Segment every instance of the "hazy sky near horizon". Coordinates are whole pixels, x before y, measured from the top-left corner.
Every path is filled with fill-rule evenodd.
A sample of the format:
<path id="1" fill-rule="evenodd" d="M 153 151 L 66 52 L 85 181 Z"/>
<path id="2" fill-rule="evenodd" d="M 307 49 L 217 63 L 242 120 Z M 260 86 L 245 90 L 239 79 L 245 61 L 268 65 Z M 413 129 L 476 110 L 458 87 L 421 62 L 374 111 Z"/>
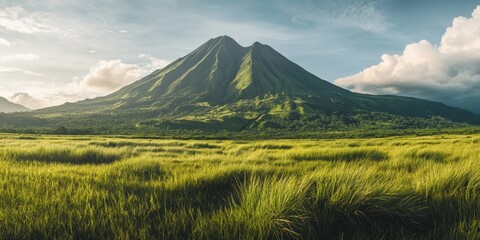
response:
<path id="1" fill-rule="evenodd" d="M 457 1 L 443 0 L 268 0 L 227 1 L 223 0 L 170 0 L 148 1 L 109 0 L 105 1 L 80 0 L 0 0 L 0 95 L 31 108 L 39 108 L 108 94 L 187 54 L 208 40 L 221 35 L 229 35 L 245 47 L 257 41 L 270 45 L 288 58 L 321 78 L 358 92 L 405 95 L 444 101 L 449 104 L 477 111 L 472 101 L 480 100 L 480 68 L 473 67 L 478 65 L 480 57 L 480 9 L 477 18 L 471 15 L 479 2 L 468 0 Z M 463 16 L 470 32 L 466 33 L 472 40 L 462 48 L 462 54 L 471 53 L 466 61 L 443 60 L 450 57 L 455 58 L 447 48 L 461 44 L 463 38 L 444 41 L 447 30 L 459 16 Z M 398 70 L 419 72 L 437 67 L 439 73 L 412 75 L 427 81 L 401 75 Z M 409 62 L 406 51 L 414 52 L 414 59 L 423 59 L 424 50 L 422 46 L 435 52 L 423 62 Z M 450 76 L 457 81 L 443 79 Z M 385 71 L 385 64 L 392 68 Z"/>

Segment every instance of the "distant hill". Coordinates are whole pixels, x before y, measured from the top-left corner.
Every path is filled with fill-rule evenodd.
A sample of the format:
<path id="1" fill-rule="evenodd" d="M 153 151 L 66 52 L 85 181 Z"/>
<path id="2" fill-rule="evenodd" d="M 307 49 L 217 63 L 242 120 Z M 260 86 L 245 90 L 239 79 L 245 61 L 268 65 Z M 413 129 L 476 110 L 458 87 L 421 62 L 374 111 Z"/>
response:
<path id="1" fill-rule="evenodd" d="M 286 58 L 269 46 L 256 42 L 248 47 L 242 47 L 229 36 L 221 36 L 208 41 L 189 54 L 110 95 L 35 111 L 20 116 L 31 116 L 41 120 L 43 125 L 54 124 L 75 127 L 80 126 L 113 129 L 143 129 L 156 130 L 169 129 L 230 130 L 261 129 L 265 128 L 298 130 L 307 131 L 325 129 L 363 128 L 367 127 L 376 128 L 429 127 L 450 126 L 459 123 L 480 124 L 480 117 L 468 111 L 448 106 L 441 103 L 407 97 L 366 95 L 351 92 L 319 78 Z M 15 122 L 11 121 L 10 127 L 16 127 Z"/>
<path id="2" fill-rule="evenodd" d="M 7 113 L 18 112 L 22 112 L 29 111 L 31 110 L 19 104 L 17 104 L 13 103 L 2 97 L 0 97 L 0 112 Z"/>

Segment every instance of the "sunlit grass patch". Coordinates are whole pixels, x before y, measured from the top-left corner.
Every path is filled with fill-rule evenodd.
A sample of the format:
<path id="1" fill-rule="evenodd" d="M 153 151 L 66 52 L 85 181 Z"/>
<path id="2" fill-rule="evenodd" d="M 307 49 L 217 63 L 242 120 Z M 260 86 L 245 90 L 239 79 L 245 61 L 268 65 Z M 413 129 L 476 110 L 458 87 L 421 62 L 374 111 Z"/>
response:
<path id="1" fill-rule="evenodd" d="M 406 141 L 395 141 L 389 144 L 392 146 L 405 146 L 410 145 L 413 143 Z"/>
<path id="2" fill-rule="evenodd" d="M 238 187 L 236 192 L 231 198 L 229 208 L 216 213 L 207 221 L 200 221 L 197 230 L 194 234 L 198 237 L 207 239 L 220 238 L 224 239 L 228 238 L 239 239 L 291 239 L 300 238 L 304 233 L 304 224 L 307 223 L 308 217 L 307 204 L 309 200 L 309 192 L 312 188 L 308 181 L 304 181 L 293 178 L 263 178 L 253 177 Z"/>
<path id="3" fill-rule="evenodd" d="M 111 163 L 134 155 L 133 152 L 125 150 L 109 150 L 101 148 L 97 148 L 93 147 L 87 148 L 59 147 L 37 147 L 35 148 L 18 148 L 0 149 L 0 159 L 12 161 L 27 162 L 57 163 L 80 164 L 100 164 Z"/>
<path id="4" fill-rule="evenodd" d="M 366 148 L 362 148 L 350 149 L 351 148 L 343 149 L 331 149 L 320 148 L 316 149 L 307 149 L 291 151 L 286 155 L 293 160 L 302 161 L 312 161 L 316 160 L 331 161 L 343 161 L 347 162 L 354 161 L 365 160 L 380 161 L 388 159 L 388 154 L 382 151 L 375 149 Z"/>
<path id="5" fill-rule="evenodd" d="M 412 150 L 405 155 L 409 158 L 410 158 L 422 160 L 429 160 L 437 162 L 444 162 L 452 155 L 441 151 L 428 150 L 416 149 Z"/>
<path id="6" fill-rule="evenodd" d="M 132 158 L 115 164 L 111 168 L 108 175 L 120 179 L 129 179 L 145 181 L 160 180 L 168 176 L 168 173 L 158 160 L 149 158 Z"/>

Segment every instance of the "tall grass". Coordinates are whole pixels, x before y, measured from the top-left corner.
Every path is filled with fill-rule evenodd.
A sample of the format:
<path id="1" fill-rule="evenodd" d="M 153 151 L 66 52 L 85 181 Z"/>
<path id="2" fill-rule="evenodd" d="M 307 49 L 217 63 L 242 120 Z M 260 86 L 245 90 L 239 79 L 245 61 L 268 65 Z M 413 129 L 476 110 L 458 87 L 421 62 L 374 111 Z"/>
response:
<path id="1" fill-rule="evenodd" d="M 50 147 L 42 147 L 24 148 L 20 147 L 3 149 L 0 150 L 0 159 L 21 162 L 30 162 L 34 161 L 48 163 L 59 163 L 82 164 L 97 164 L 110 163 L 133 155 L 133 151 L 127 151 L 126 149 L 118 150 L 110 150 L 91 147 L 87 148 L 63 147 L 48 146 Z"/>
<path id="2" fill-rule="evenodd" d="M 379 161 L 387 159 L 388 155 L 385 153 L 376 149 L 367 148 L 363 149 L 332 149 L 326 148 L 324 149 L 321 148 L 317 149 L 303 149 L 301 150 L 297 149 L 293 150 L 286 156 L 295 160 L 313 160 L 336 161 L 348 161 L 368 160 Z"/>
<path id="3" fill-rule="evenodd" d="M 480 239 L 480 150 L 474 140 L 480 136 L 412 137 L 360 140 L 286 140 L 241 142 L 221 141 L 136 140 L 95 137 L 69 139 L 61 137 L 2 135 L 3 139 L 0 145 L 0 239 L 236 239 Z"/>

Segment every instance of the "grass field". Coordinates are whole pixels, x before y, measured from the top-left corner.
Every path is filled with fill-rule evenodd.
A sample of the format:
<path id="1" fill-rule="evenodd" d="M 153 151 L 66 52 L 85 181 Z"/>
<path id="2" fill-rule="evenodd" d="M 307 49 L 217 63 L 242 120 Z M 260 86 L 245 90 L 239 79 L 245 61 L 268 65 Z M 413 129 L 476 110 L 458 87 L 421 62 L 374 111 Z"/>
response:
<path id="1" fill-rule="evenodd" d="M 379 139 L 219 141 L 211 140 L 154 140 L 88 136 L 76 137 L 0 135 L 0 239 L 150 239 L 406 239 L 480 239 L 480 135 L 445 135 L 421 137 L 396 137 Z"/>

